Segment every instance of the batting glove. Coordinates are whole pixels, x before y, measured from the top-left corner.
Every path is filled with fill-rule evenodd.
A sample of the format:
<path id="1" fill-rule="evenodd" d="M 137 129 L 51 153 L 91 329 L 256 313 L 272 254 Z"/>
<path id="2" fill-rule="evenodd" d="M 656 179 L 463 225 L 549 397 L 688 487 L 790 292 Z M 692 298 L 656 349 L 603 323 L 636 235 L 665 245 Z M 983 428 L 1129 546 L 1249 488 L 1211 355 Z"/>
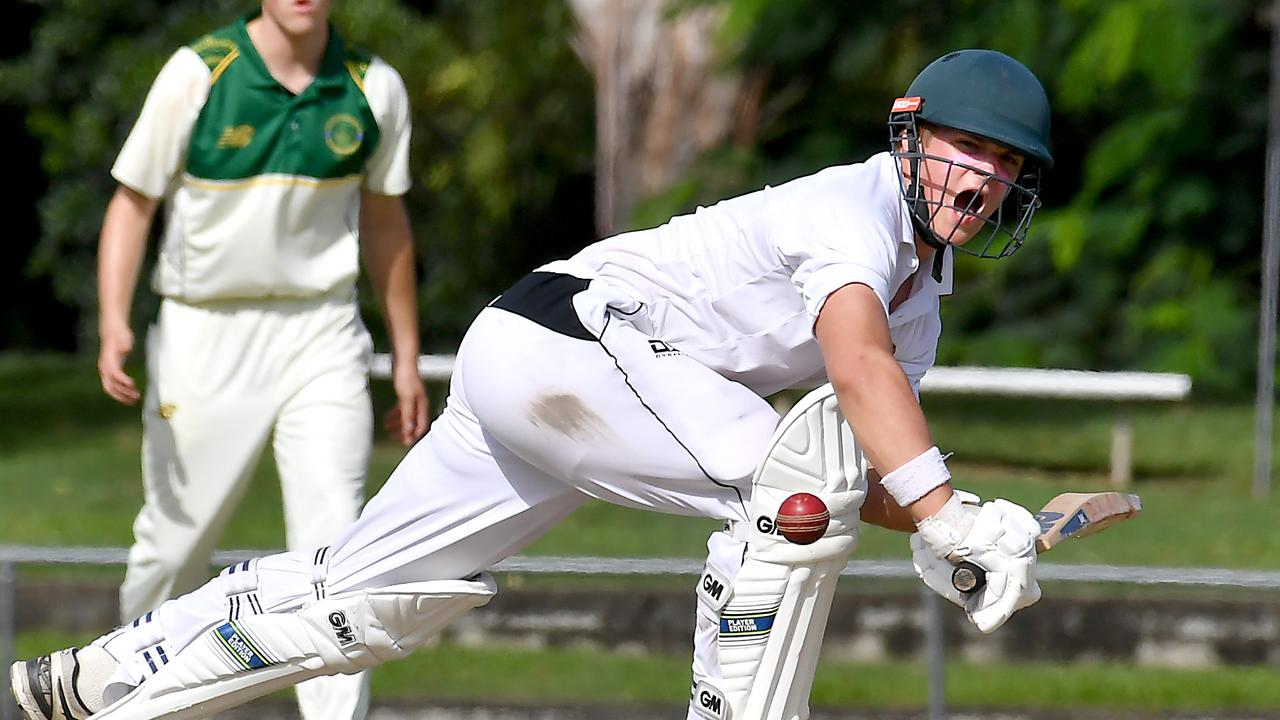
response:
<path id="1" fill-rule="evenodd" d="M 921 522 L 910 540 L 913 564 L 918 574 L 928 587 L 953 603 L 964 608 L 969 619 L 981 632 L 989 633 L 1002 626 L 1014 612 L 1039 600 L 1041 592 L 1035 576 L 1036 562 L 1035 540 L 1040 531 L 1039 525 L 1025 508 L 1002 499 L 985 503 L 980 509 L 961 503 L 953 498 L 941 511 Z M 961 593 L 951 584 L 954 565 L 963 560 L 970 561 L 986 570 L 986 584 L 975 593 Z"/>

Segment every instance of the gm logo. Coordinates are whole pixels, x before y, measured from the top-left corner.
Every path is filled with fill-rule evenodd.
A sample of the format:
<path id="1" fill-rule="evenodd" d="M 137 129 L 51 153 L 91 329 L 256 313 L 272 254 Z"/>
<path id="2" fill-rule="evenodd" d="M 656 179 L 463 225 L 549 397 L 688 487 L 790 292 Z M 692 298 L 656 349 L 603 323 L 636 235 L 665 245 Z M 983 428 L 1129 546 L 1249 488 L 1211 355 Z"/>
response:
<path id="1" fill-rule="evenodd" d="M 775 522 L 772 518 L 762 515 L 757 518 L 756 522 L 756 526 L 759 531 L 764 534 L 778 534 Z"/>
<path id="2" fill-rule="evenodd" d="M 340 611 L 334 611 L 329 614 L 328 619 L 341 646 L 353 645 L 356 641 L 354 633 L 347 620 L 344 613 Z"/>
<path id="3" fill-rule="evenodd" d="M 702 587 L 703 591 L 716 600 L 721 600 L 725 587 L 716 577 L 708 573 L 702 578 Z"/>
<path id="4" fill-rule="evenodd" d="M 733 593 L 730 580 L 709 564 L 704 567 L 703 572 L 695 588 L 699 603 L 718 613 L 728 602 Z"/>
<path id="5" fill-rule="evenodd" d="M 710 720 L 729 720 L 729 709 L 724 695 L 716 687 L 701 681 L 695 688 L 696 710 L 699 715 Z"/>

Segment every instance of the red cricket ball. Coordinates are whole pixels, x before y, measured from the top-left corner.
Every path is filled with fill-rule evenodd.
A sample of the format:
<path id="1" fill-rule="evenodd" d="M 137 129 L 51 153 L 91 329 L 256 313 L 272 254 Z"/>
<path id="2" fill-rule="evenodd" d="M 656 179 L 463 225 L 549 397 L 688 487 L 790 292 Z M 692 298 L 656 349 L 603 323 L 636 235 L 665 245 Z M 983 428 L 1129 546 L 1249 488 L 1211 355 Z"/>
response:
<path id="1" fill-rule="evenodd" d="M 789 541 L 796 544 L 805 545 L 813 543 L 823 536 L 828 528 L 830 516 L 828 509 L 823 501 L 815 495 L 801 492 L 791 495 L 781 503 L 776 520 L 776 528 Z"/>

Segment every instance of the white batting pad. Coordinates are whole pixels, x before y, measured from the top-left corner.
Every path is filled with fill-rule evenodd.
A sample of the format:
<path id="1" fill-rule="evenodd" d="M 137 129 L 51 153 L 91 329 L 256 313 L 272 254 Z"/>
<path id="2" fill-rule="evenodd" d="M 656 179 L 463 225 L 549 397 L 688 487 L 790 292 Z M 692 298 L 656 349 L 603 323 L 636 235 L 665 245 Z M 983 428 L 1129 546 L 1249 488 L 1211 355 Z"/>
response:
<path id="1" fill-rule="evenodd" d="M 866 495 L 866 458 L 840 412 L 834 389 L 827 383 L 804 396 L 780 422 L 768 452 L 754 476 L 751 508 L 754 525 L 749 541 L 754 552 L 771 561 L 787 563 L 802 563 L 850 553 L 855 548 L 860 520 L 859 512 Z M 825 537 L 810 545 L 795 545 L 780 536 L 773 525 L 780 505 L 787 497 L 798 492 L 808 492 L 822 499 L 830 512 L 830 525 Z"/>
<path id="2" fill-rule="evenodd" d="M 802 720 L 808 717 L 807 702 L 838 576 L 856 545 L 860 509 L 866 494 L 866 458 L 843 420 L 833 388 L 827 384 L 805 396 L 780 423 L 768 453 L 755 475 L 751 508 L 752 523 L 745 560 L 729 588 L 713 600 L 704 588 L 700 588 L 704 606 L 719 609 L 718 653 L 721 677 L 701 680 L 694 691 L 693 711 L 711 720 Z M 810 545 L 795 545 L 778 534 L 774 526 L 778 508 L 786 498 L 799 491 L 817 495 L 827 506 L 832 519 L 825 535 Z"/>
<path id="3" fill-rule="evenodd" d="M 94 716 L 95 720 L 144 720 L 196 718 L 210 715 L 316 676 L 357 672 L 409 654 L 468 610 L 486 604 L 497 591 L 492 577 L 485 572 L 475 579 L 411 583 L 332 596 L 293 613 L 268 613 L 220 624 L 195 639 L 158 672 L 120 700 Z"/>

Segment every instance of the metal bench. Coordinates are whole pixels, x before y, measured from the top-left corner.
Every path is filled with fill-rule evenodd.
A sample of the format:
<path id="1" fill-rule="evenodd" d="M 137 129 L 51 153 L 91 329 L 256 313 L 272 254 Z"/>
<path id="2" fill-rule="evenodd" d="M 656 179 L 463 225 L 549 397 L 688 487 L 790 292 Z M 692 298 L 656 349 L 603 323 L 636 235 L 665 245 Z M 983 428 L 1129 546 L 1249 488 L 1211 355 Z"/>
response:
<path id="1" fill-rule="evenodd" d="M 1190 394 L 1191 378 L 1184 374 L 1144 372 L 1111 372 L 1071 370 L 974 367 L 935 367 L 928 372 L 921 383 L 921 394 L 964 394 L 1111 401 L 1116 403 L 1110 454 L 1110 483 L 1117 488 L 1127 487 L 1132 482 L 1133 432 L 1131 406 L 1136 401 L 1181 401 Z"/>

